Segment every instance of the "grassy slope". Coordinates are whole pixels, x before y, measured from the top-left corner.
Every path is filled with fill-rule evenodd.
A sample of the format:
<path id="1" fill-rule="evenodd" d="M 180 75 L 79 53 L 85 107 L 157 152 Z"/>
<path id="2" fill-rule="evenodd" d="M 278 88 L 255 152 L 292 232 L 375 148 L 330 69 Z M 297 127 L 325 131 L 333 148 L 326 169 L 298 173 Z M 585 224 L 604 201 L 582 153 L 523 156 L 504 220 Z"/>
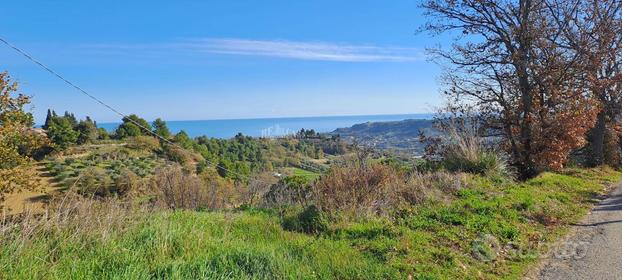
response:
<path id="1" fill-rule="evenodd" d="M 96 233 L 74 236 L 67 230 L 37 236 L 23 246 L 8 239 L 0 243 L 0 279 L 27 279 L 32 278 L 77 279 L 109 278 L 118 279 L 176 278 L 331 279 L 370 279 L 393 278 L 403 279 L 410 275 L 415 279 L 478 279 L 519 278 L 537 259 L 540 244 L 548 244 L 565 232 L 565 225 L 578 220 L 589 209 L 594 196 L 603 192 L 603 186 L 622 179 L 622 173 L 608 169 L 570 170 L 560 174 L 546 173 L 533 180 L 520 184 L 470 176 L 468 186 L 460 192 L 458 198 L 450 203 L 429 203 L 402 212 L 392 221 L 382 219 L 348 223 L 333 224 L 328 232 L 316 236 L 284 231 L 276 214 L 260 211 L 218 212 L 214 213 L 182 211 L 153 213 L 120 231 L 105 238 Z M 493 261 L 480 261 L 473 255 L 474 241 L 484 234 L 489 234 L 500 240 L 501 244 L 514 243 L 521 253 L 502 252 L 499 256 L 490 255 Z"/>

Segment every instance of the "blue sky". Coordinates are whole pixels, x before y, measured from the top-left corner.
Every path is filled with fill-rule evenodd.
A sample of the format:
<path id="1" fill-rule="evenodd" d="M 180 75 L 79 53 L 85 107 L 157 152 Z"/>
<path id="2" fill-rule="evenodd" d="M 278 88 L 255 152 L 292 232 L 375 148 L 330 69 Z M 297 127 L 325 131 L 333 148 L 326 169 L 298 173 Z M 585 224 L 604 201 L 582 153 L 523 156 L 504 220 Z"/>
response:
<path id="1" fill-rule="evenodd" d="M 150 120 L 159 117 L 169 120 L 380 114 L 421 113 L 430 112 L 441 103 L 437 81 L 440 68 L 426 59 L 425 48 L 441 44 L 441 39 L 415 33 L 424 20 L 415 0 L 375 1 L 140 1 L 92 1 L 88 0 L 36 1 L 21 0 L 3 2 L 3 18 L 0 27 L 0 36 L 19 46 L 69 79 L 124 113 L 136 113 Z M 23 92 L 34 96 L 34 111 L 37 121 L 43 120 L 47 108 L 53 108 L 58 112 L 69 110 L 81 117 L 88 115 L 101 122 L 117 121 L 118 117 L 21 57 L 4 46 L 0 46 L 0 69 L 6 70 L 21 83 Z"/>

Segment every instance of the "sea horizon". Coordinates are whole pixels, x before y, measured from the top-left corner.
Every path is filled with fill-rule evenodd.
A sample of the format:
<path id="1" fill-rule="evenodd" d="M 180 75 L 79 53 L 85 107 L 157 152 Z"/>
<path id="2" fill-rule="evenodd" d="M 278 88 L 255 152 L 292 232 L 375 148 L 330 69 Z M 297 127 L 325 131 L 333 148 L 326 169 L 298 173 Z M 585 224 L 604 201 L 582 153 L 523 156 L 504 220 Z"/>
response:
<path id="1" fill-rule="evenodd" d="M 399 121 L 409 119 L 431 119 L 434 114 L 430 113 L 415 113 L 411 114 L 397 114 L 363 115 L 327 116 L 256 118 L 220 119 L 194 120 L 177 120 L 169 121 L 165 120 L 171 132 L 177 133 L 183 130 L 191 137 L 205 136 L 217 138 L 231 138 L 240 133 L 247 136 L 258 137 L 276 137 L 294 134 L 301 129 L 312 129 L 321 133 L 327 133 L 339 128 L 349 127 L 356 124 L 370 122 L 376 122 Z M 109 131 L 114 131 L 121 122 L 107 122 L 105 123 L 98 123 L 98 127 L 102 127 Z"/>

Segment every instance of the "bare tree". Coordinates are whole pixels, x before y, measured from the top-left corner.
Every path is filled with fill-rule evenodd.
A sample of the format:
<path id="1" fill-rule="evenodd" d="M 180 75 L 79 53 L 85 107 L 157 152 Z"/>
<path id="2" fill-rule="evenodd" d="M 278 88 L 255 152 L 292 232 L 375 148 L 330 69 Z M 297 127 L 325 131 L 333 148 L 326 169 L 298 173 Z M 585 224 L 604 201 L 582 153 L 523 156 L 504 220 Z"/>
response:
<path id="1" fill-rule="evenodd" d="M 562 45 L 572 49 L 581 57 L 583 70 L 588 87 L 599 108 L 596 124 L 589 134 L 589 162 L 593 165 L 600 165 L 606 163 L 619 164 L 620 134 L 619 118 L 622 111 L 622 1 L 616 0 L 559 0 L 549 2 L 552 11 L 559 11 L 552 14 L 557 24 L 563 30 Z"/>
<path id="2" fill-rule="evenodd" d="M 579 66 L 580 58 L 573 49 L 561 47 L 558 43 L 562 31 L 551 18 L 551 6 L 544 0 L 492 1 L 488 0 L 430 0 L 421 4 L 430 20 L 423 28 L 433 34 L 448 33 L 453 34 L 455 39 L 450 50 L 438 48 L 432 51 L 440 61 L 449 63 L 444 75 L 447 96 L 451 107 L 458 111 L 461 107 L 474 108 L 480 121 L 492 129 L 484 130 L 499 133 L 508 152 L 521 177 L 526 178 L 533 176 L 542 169 L 562 167 L 571 151 L 585 144 L 585 132 L 593 126 L 597 108 L 592 102 Z"/>

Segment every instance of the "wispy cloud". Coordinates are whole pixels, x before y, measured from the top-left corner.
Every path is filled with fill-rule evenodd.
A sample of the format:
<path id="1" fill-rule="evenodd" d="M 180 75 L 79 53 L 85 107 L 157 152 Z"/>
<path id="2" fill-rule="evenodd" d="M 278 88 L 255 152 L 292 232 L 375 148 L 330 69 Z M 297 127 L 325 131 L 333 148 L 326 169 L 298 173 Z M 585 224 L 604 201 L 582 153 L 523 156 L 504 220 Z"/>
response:
<path id="1" fill-rule="evenodd" d="M 138 51 L 153 53 L 169 52 L 200 53 L 234 55 L 259 56 L 304 60 L 351 62 L 404 62 L 419 61 L 424 59 L 423 53 L 420 49 L 412 48 L 381 46 L 342 44 L 322 42 L 304 42 L 277 40 L 255 40 L 228 38 L 207 38 L 162 44 L 109 44 L 85 45 L 84 47 L 106 52 L 122 53 Z"/>
<path id="2" fill-rule="evenodd" d="M 266 56 L 307 60 L 338 61 L 360 62 L 381 61 L 396 61 L 394 62 L 420 60 L 422 57 L 420 50 L 411 48 L 386 47 L 370 46 L 350 45 L 329 43 L 280 41 L 249 40 L 240 39 L 203 39 L 190 44 L 198 50 L 213 53 L 242 55 Z"/>

